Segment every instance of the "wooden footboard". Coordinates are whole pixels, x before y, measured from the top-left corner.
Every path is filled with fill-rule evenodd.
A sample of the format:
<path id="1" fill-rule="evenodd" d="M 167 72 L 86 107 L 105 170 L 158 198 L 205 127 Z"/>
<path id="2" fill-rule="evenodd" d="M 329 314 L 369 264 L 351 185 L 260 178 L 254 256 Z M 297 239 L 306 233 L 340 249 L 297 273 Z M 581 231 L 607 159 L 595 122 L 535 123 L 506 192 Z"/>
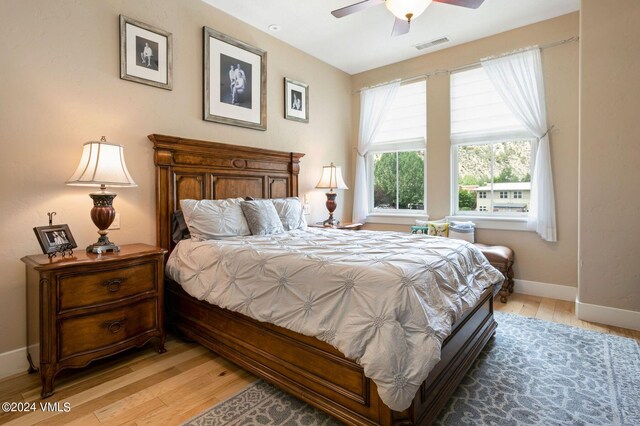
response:
<path id="1" fill-rule="evenodd" d="M 362 368 L 354 362 L 344 357 L 337 349 L 312 337 L 302 335 L 268 323 L 263 323 L 191 297 L 176 283 L 169 280 L 167 284 L 167 318 L 180 334 L 194 340 L 249 371 L 348 424 L 359 425 L 383 424 L 390 425 L 430 424 L 447 401 L 480 351 L 492 335 L 496 327 L 493 317 L 493 293 L 487 289 L 475 308 L 456 323 L 453 333 L 444 342 L 441 359 L 415 396 L 412 406 L 403 412 L 392 411 L 382 403 L 377 394 L 376 384 L 364 376 Z"/>

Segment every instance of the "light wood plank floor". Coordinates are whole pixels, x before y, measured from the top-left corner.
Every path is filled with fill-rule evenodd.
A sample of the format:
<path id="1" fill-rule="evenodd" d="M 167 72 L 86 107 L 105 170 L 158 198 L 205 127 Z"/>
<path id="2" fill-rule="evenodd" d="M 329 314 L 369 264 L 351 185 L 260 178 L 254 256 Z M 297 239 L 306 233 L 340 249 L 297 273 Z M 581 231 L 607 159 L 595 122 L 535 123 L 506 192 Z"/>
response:
<path id="1" fill-rule="evenodd" d="M 128 353 L 105 361 L 101 361 L 81 370 L 63 372 L 55 384 L 55 394 L 45 402 L 58 402 L 61 411 L 65 402 L 70 404 L 70 412 L 45 412 L 40 409 L 40 387 L 37 375 L 20 374 L 0 381 L 0 402 L 34 402 L 37 408 L 35 412 L 21 413 L 0 413 L 0 424 L 21 425 L 39 424 L 44 425 L 166 425 L 179 424 L 236 393 L 255 380 L 255 377 L 198 345 L 185 343 L 171 336 L 167 343 L 168 352 L 160 356 L 150 347 Z M 636 339 L 640 344 L 640 332 L 586 322 L 577 319 L 574 314 L 574 303 L 513 293 L 506 305 L 496 300 L 496 310 L 538 318 L 545 320 Z"/>

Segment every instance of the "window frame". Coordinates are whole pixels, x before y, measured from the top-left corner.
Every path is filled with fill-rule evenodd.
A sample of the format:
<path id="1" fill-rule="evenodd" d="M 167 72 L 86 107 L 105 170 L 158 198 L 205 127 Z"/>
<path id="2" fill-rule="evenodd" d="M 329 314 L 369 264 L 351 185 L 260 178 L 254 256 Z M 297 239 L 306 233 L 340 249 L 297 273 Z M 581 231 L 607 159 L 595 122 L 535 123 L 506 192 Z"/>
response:
<path id="1" fill-rule="evenodd" d="M 428 87 L 426 79 L 414 79 L 403 83 L 402 86 L 407 86 L 420 83 L 424 84 L 424 109 L 425 113 L 424 134 L 419 137 L 415 137 L 403 139 L 381 141 L 372 145 L 365 155 L 365 162 L 367 175 L 368 209 L 367 222 L 388 223 L 402 223 L 407 218 L 428 218 L 427 211 L 428 211 L 427 200 L 427 121 L 428 117 L 427 106 L 427 95 Z M 375 154 L 391 153 L 410 152 L 413 151 L 422 151 L 424 156 L 423 173 L 423 209 L 418 210 L 414 209 L 378 209 L 374 207 L 374 158 Z"/>
<path id="2" fill-rule="evenodd" d="M 506 212 L 482 211 L 477 210 L 469 211 L 461 211 L 459 208 L 459 170 L 458 147 L 467 146 L 495 145 L 501 143 L 523 141 L 529 141 L 530 145 L 530 176 L 533 176 L 538 142 L 537 138 L 529 137 L 525 138 L 519 137 L 511 137 L 507 138 L 491 138 L 487 140 L 452 144 L 450 153 L 451 161 L 451 202 L 450 211 L 452 212 L 449 218 L 457 218 L 461 220 L 468 220 L 473 218 L 494 220 L 499 219 L 526 221 L 528 216 L 528 212 Z M 493 207 L 494 193 L 499 191 L 492 189 L 487 192 L 488 194 L 487 199 L 491 200 L 491 204 Z M 493 184 L 494 175 L 493 166 L 494 157 L 492 149 L 491 181 L 490 184 Z"/>
<path id="3" fill-rule="evenodd" d="M 409 141 L 405 141 L 405 145 L 412 145 L 405 148 L 401 148 L 402 143 L 397 143 L 397 149 L 389 149 L 382 146 L 379 148 L 370 150 L 365 157 L 367 172 L 368 193 L 369 207 L 369 216 L 384 215 L 382 216 L 397 215 L 414 215 L 425 216 L 427 211 L 427 148 L 425 142 L 423 147 L 415 147 L 416 139 Z M 423 179 L 423 209 L 419 210 L 415 209 L 377 209 L 374 205 L 374 154 L 409 152 L 413 151 L 423 151 L 424 158 L 423 167 L 424 178 Z"/>

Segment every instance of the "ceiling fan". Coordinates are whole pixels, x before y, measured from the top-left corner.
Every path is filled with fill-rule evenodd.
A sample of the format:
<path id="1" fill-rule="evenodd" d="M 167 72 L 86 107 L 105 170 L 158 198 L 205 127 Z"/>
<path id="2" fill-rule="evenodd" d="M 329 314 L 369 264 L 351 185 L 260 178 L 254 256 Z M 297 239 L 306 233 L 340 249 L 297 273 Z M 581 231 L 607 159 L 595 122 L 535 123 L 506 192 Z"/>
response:
<path id="1" fill-rule="evenodd" d="M 411 20 L 416 18 L 434 1 L 440 3 L 444 3 L 474 9 L 478 8 L 485 0 L 365 0 L 330 12 L 337 18 L 340 18 L 380 4 L 384 3 L 388 10 L 396 17 L 392 33 L 393 36 L 401 35 L 409 32 L 410 24 Z"/>

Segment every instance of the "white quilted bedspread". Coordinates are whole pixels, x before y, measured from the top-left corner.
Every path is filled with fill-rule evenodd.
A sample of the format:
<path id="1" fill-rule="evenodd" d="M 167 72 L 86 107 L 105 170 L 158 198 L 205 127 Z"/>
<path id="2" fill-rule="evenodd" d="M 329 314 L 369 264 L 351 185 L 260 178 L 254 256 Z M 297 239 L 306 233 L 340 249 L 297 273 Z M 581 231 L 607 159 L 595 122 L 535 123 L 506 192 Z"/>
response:
<path id="1" fill-rule="evenodd" d="M 328 342 L 363 367 L 365 375 L 376 382 L 381 400 L 392 409 L 400 411 L 408 408 L 417 390 L 440 358 L 441 343 L 450 332 L 452 324 L 469 308 L 475 304 L 483 290 L 503 279 L 499 271 L 492 267 L 477 248 L 465 241 L 420 235 L 369 231 L 346 231 L 308 228 L 275 235 L 243 237 L 220 240 L 197 241 L 183 240 L 170 255 L 166 273 L 191 295 L 230 310 Z"/>

